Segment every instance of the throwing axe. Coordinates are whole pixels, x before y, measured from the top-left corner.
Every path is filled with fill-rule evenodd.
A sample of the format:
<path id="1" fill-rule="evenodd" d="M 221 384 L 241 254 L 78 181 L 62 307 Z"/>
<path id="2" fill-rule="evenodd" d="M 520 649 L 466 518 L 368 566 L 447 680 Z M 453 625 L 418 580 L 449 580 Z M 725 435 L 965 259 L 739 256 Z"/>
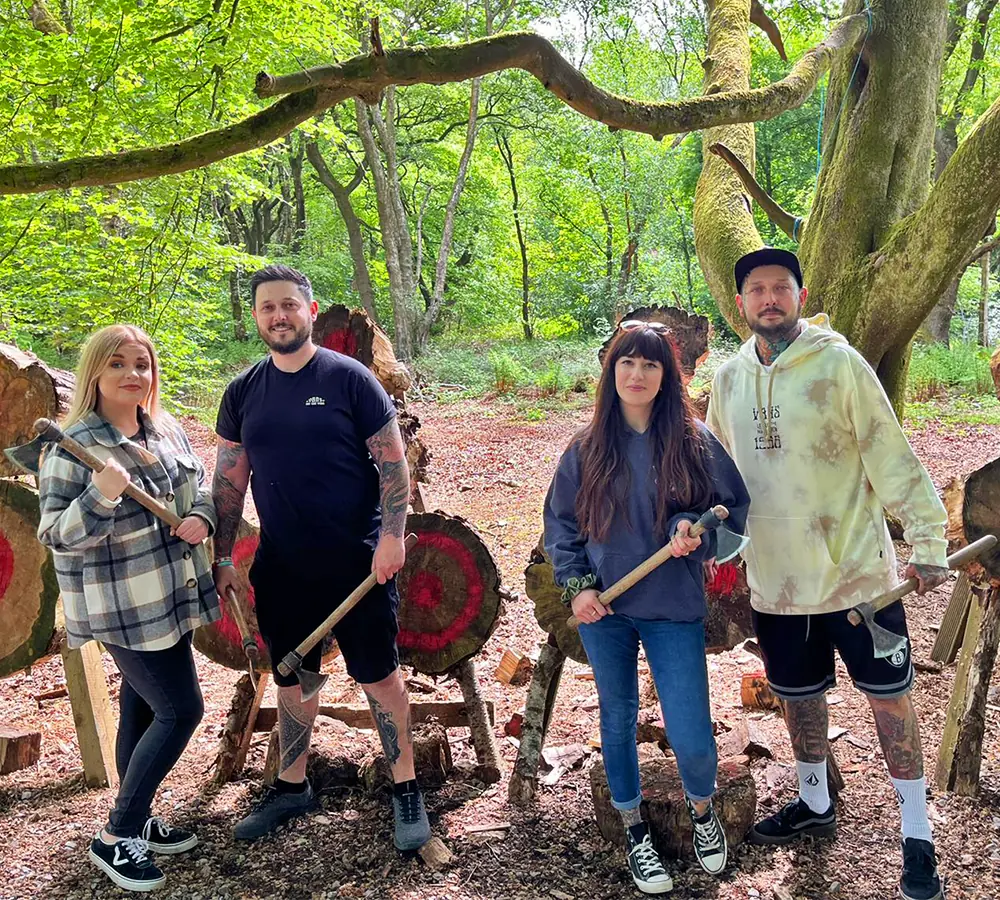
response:
<path id="1" fill-rule="evenodd" d="M 300 686 L 302 703 L 312 699 L 323 687 L 330 676 L 303 668 L 303 659 L 328 632 L 346 616 L 374 586 L 377 580 L 376 572 L 372 572 L 320 625 L 293 650 L 286 654 L 278 665 L 278 672 L 286 677 L 294 674 L 297 678 Z M 408 553 L 418 543 L 418 535 L 410 533 L 405 539 L 404 545 Z"/>
<path id="2" fill-rule="evenodd" d="M 876 613 L 902 598 L 918 587 L 918 578 L 910 577 L 893 589 L 868 602 L 857 605 L 848 612 L 848 620 L 855 626 L 865 623 L 871 635 L 876 658 L 889 658 L 906 646 L 906 638 L 892 632 L 875 622 L 874 618 Z M 997 544 L 997 537 L 993 535 L 985 535 L 946 558 L 949 569 L 957 569 L 970 562 Z"/>

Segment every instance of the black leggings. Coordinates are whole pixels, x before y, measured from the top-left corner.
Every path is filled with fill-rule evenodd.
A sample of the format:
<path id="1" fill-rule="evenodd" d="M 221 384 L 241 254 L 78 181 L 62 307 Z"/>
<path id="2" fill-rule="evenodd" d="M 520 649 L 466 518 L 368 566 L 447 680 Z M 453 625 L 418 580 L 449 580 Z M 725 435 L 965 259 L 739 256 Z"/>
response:
<path id="1" fill-rule="evenodd" d="M 177 761 L 203 716 L 204 706 L 191 649 L 192 636 L 189 632 L 174 646 L 160 651 L 137 651 L 106 644 L 123 677 L 120 695 L 120 721 L 116 746 L 116 760 L 120 783 L 116 804 L 109 816 L 107 832 L 118 837 L 137 837 L 151 813 L 152 799 L 158 787 Z"/>

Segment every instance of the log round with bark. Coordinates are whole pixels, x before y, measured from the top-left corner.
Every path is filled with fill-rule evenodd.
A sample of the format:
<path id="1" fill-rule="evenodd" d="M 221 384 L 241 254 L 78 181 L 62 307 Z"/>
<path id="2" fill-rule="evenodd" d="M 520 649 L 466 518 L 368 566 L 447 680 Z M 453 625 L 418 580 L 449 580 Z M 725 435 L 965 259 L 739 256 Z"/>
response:
<path id="1" fill-rule="evenodd" d="M 637 320 L 661 323 L 669 327 L 670 335 L 677 347 L 683 375 L 686 382 L 693 377 L 697 368 L 708 356 L 712 327 L 709 319 L 705 316 L 686 312 L 674 307 L 649 306 L 633 309 L 623 315 L 621 321 Z M 604 343 L 598 352 L 598 357 L 602 362 L 609 346 L 615 335 L 613 333 Z"/>
<path id="2" fill-rule="evenodd" d="M 26 443 L 35 437 L 33 426 L 36 419 L 43 417 L 56 420 L 68 409 L 74 386 L 74 377 L 72 373 L 52 368 L 44 364 L 33 354 L 8 344 L 0 344 L 0 410 L 4 411 L 0 419 L 0 449 Z M 0 478 L 23 474 L 0 453 Z"/>
<path id="3" fill-rule="evenodd" d="M 40 518 L 38 495 L 31 487 L 16 480 L 0 480 L 0 677 L 10 675 L 53 653 L 59 591 L 51 554 L 36 538 Z"/>
<path id="4" fill-rule="evenodd" d="M 751 618 L 750 593 L 746 579 L 745 568 L 742 562 L 730 561 L 719 566 L 715 578 L 704 586 L 708 611 L 705 620 L 705 633 L 706 647 L 711 651 L 730 650 L 746 639 L 754 636 Z"/>
<path id="5" fill-rule="evenodd" d="M 654 844 L 660 853 L 673 857 L 693 857 L 692 826 L 686 807 L 684 791 L 675 759 L 666 757 L 652 745 L 644 744 L 639 747 L 643 818 L 649 822 Z M 756 806 L 756 788 L 745 756 L 720 760 L 713 804 L 724 829 L 731 850 L 742 842 L 753 823 Z M 590 769 L 591 788 L 597 823 L 603 838 L 619 846 L 624 846 L 625 837 L 619 812 L 612 806 L 604 765 L 597 764 Z"/>
<path id="6" fill-rule="evenodd" d="M 1000 457 L 976 470 L 967 476 L 954 478 L 946 487 L 943 493 L 948 517 L 946 536 L 949 541 L 949 549 L 953 551 L 988 534 L 1000 537 Z M 969 577 L 975 581 L 980 566 L 994 579 L 1000 578 L 1000 549 L 995 547 L 979 557 L 978 561 L 968 567 Z"/>
<path id="7" fill-rule="evenodd" d="M 561 599 L 562 590 L 555 584 L 552 564 L 544 550 L 542 537 L 532 553 L 529 564 L 525 570 L 525 592 L 534 603 L 535 618 L 542 630 L 553 636 L 559 648 L 565 656 L 579 663 L 589 664 L 578 630 L 567 625 L 570 612 Z"/>
<path id="8" fill-rule="evenodd" d="M 398 646 L 402 662 L 426 674 L 443 674 L 478 652 L 494 630 L 501 607 L 499 571 L 486 546 L 476 531 L 462 518 L 437 512 L 411 514 L 407 520 L 407 531 L 418 535 L 419 540 L 396 579 L 400 597 Z"/>

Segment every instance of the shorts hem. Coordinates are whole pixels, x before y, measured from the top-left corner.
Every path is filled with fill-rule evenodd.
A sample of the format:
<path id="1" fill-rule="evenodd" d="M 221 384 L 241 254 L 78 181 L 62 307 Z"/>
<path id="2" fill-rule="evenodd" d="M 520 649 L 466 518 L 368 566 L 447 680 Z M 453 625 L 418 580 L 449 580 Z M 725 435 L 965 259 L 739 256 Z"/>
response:
<path id="1" fill-rule="evenodd" d="M 816 684 L 802 687 L 785 687 L 777 685 L 768 679 L 769 686 L 774 694 L 783 700 L 790 701 L 810 699 L 825 695 L 826 692 L 836 687 L 836 676 L 831 676 Z"/>

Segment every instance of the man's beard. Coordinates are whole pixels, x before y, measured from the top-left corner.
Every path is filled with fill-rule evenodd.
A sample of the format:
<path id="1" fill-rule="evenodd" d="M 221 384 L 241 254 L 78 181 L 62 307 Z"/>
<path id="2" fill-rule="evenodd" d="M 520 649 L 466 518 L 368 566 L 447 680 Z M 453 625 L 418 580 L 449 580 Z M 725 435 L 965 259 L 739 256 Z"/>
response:
<path id="1" fill-rule="evenodd" d="M 747 324 L 755 334 L 768 341 L 774 343 L 781 341 L 791 341 L 797 334 L 799 319 L 797 315 L 792 315 L 772 325 L 764 325 L 759 316 L 753 324 L 747 320 Z"/>
<path id="2" fill-rule="evenodd" d="M 291 339 L 287 341 L 277 341 L 258 325 L 258 334 L 270 350 L 285 355 L 295 353 L 310 339 L 312 329 L 311 323 L 299 330 L 293 331 Z"/>

